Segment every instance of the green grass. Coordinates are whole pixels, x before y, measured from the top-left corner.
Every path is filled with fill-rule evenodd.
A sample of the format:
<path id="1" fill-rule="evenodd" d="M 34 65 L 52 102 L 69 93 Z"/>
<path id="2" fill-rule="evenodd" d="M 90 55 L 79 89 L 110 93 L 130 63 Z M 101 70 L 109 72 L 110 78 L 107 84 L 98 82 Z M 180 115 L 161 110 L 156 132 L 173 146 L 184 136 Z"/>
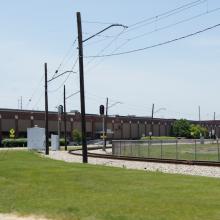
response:
<path id="1" fill-rule="evenodd" d="M 151 140 L 176 140 L 176 137 L 166 136 L 153 136 L 152 135 Z M 150 140 L 150 136 L 144 136 L 146 137 L 142 137 L 141 140 Z"/>
<path id="2" fill-rule="evenodd" d="M 18 213 L 22 215 L 43 215 L 52 219 L 67 220 L 208 220 L 219 220 L 220 212 L 220 179 L 188 176 L 163 174 L 158 172 L 147 172 L 108 167 L 77 164 L 70 164 L 60 161 L 55 161 L 43 158 L 36 154 L 31 152 L 22 152 L 15 151 L 7 153 L 0 152 L 0 213 Z"/>
<path id="3" fill-rule="evenodd" d="M 154 144 L 150 145 L 149 143 L 138 144 L 140 145 L 134 143 L 134 144 L 127 145 L 126 148 L 122 147 L 121 154 L 121 155 L 128 156 L 134 156 L 152 158 L 161 158 L 161 157 L 165 159 L 176 159 L 176 156 L 178 159 L 187 160 L 195 160 L 214 161 L 218 161 L 220 156 L 218 156 L 218 145 L 216 144 L 206 144 L 202 145 L 198 144 L 196 146 L 196 157 L 195 154 L 195 144 L 178 144 L 177 149 L 175 144 L 171 144 L 167 145 L 163 144 L 161 150 L 161 144 Z"/>

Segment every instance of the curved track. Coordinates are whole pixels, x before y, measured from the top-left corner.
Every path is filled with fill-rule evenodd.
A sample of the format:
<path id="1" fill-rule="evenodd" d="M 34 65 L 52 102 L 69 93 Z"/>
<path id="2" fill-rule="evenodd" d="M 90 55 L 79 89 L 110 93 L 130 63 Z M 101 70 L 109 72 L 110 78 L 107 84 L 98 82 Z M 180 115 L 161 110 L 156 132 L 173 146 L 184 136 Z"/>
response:
<path id="1" fill-rule="evenodd" d="M 129 156 L 118 156 L 107 154 L 101 154 L 88 152 L 88 157 L 101 158 L 119 160 L 135 161 L 144 162 L 149 162 L 162 163 L 179 164 L 192 165 L 209 166 L 220 167 L 220 162 L 210 161 L 204 161 L 186 160 L 168 159 L 150 158 L 131 157 Z M 73 155 L 82 156 L 82 153 L 77 150 L 70 150 L 69 153 Z M 91 151 L 92 150 L 102 149 L 99 147 L 95 147 L 97 148 L 92 148 L 88 149 Z"/>

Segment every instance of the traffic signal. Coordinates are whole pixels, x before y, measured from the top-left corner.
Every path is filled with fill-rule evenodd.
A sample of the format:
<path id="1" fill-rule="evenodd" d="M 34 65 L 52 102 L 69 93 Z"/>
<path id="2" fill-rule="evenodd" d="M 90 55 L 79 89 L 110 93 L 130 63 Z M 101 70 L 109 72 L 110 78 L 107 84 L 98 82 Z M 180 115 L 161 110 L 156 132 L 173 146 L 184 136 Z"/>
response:
<path id="1" fill-rule="evenodd" d="M 100 115 L 104 115 L 104 111 L 105 109 L 104 105 L 100 105 Z"/>
<path id="2" fill-rule="evenodd" d="M 60 115 L 63 114 L 63 106 L 61 105 L 58 106 L 58 111 Z"/>

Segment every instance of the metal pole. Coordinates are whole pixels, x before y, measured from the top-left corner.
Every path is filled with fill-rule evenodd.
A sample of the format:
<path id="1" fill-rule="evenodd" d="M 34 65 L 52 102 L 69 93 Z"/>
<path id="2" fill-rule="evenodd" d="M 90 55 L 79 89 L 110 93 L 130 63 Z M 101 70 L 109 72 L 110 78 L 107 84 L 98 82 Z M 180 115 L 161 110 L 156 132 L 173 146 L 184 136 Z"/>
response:
<path id="1" fill-rule="evenodd" d="M 105 135 L 104 140 L 104 144 L 103 149 L 105 152 L 106 148 L 107 134 L 107 124 L 108 110 L 108 98 L 106 98 L 106 112 L 105 117 L 104 128 L 105 128 L 104 132 L 105 130 L 104 135 Z"/>
<path id="2" fill-rule="evenodd" d="M 60 106 L 58 106 L 58 115 L 57 113 L 58 121 L 58 125 L 57 123 L 58 129 L 58 140 L 59 146 L 58 144 L 60 150 Z"/>
<path id="3" fill-rule="evenodd" d="M 219 140 L 217 138 L 217 142 L 218 152 L 218 160 L 220 163 L 220 153 Z"/>
<path id="4" fill-rule="evenodd" d="M 66 118 L 66 89 L 64 84 L 64 135 L 65 147 L 65 151 L 67 151 L 67 133 Z"/>
<path id="5" fill-rule="evenodd" d="M 161 139 L 161 160 L 163 157 L 163 151 L 162 147 L 163 141 Z"/>
<path id="6" fill-rule="evenodd" d="M 83 46 L 82 31 L 81 16 L 80 12 L 77 12 L 77 19 L 78 35 L 78 39 L 79 57 L 79 64 L 80 82 L 80 91 L 81 109 L 81 120 L 82 138 L 82 147 L 83 163 L 87 163 L 88 161 L 87 148 L 86 133 L 86 129 L 85 110 L 85 104 L 84 85 L 84 74 L 83 55 Z"/>
<path id="7" fill-rule="evenodd" d="M 153 137 L 153 125 L 154 111 L 154 103 L 152 106 L 152 114 L 151 121 L 152 119 L 151 124 L 151 131 L 150 140 L 152 135 Z"/>
<path id="8" fill-rule="evenodd" d="M 21 111 L 23 108 L 23 104 L 22 95 L 21 97 L 21 104 L 20 102 L 21 106 Z"/>
<path id="9" fill-rule="evenodd" d="M 197 160 L 197 144 L 195 139 L 195 160 Z"/>
<path id="10" fill-rule="evenodd" d="M 104 141 L 105 143 L 105 117 L 106 116 L 102 115 L 102 132 L 103 146 L 103 151 L 105 151 L 105 146 Z"/>
<path id="11" fill-rule="evenodd" d="M 48 92 L 47 77 L 47 64 L 46 62 L 44 66 L 45 68 L 45 154 L 48 155 L 49 155 L 49 141 L 48 126 Z"/>
<path id="12" fill-rule="evenodd" d="M 178 140 L 176 138 L 176 160 L 178 160 Z"/>

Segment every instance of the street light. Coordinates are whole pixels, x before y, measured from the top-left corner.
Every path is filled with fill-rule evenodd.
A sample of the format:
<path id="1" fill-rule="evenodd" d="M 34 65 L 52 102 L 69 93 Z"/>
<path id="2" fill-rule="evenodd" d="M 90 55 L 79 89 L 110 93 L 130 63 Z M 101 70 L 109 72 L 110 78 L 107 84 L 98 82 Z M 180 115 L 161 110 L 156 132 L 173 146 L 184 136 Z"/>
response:
<path id="1" fill-rule="evenodd" d="M 49 130 L 48 126 L 49 128 L 48 115 L 48 83 L 67 73 L 77 73 L 72 70 L 69 70 L 62 73 L 58 75 L 53 77 L 49 80 L 48 81 L 48 76 L 47 63 L 44 64 L 45 78 L 45 154 L 48 155 L 49 155 Z M 56 75 L 58 72 L 58 70 L 56 70 L 55 73 Z"/>
<path id="2" fill-rule="evenodd" d="M 51 78 L 51 79 L 47 81 L 48 83 L 58 78 L 63 75 L 67 74 L 68 73 L 78 73 L 71 70 L 67 70 L 69 71 L 66 71 L 56 76 Z M 58 70 L 56 70 L 55 73 L 56 75 L 58 72 Z"/>

